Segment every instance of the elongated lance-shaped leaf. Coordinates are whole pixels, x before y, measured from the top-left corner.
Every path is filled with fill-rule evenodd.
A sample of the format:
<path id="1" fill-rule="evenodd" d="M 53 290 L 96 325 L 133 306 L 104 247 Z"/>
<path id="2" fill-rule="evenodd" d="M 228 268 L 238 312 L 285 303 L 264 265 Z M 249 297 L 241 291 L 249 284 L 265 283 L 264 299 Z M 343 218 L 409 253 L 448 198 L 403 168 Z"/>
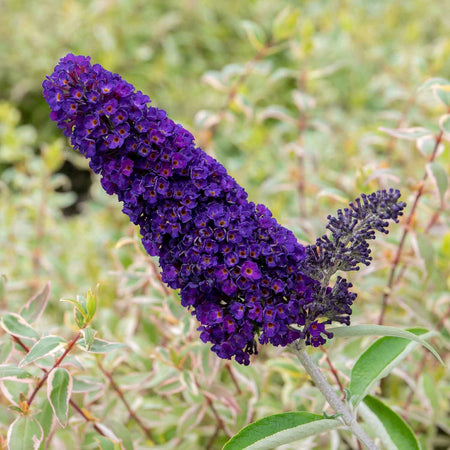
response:
<path id="1" fill-rule="evenodd" d="M 12 364 L 3 364 L 1 365 L 0 366 L 0 379 L 12 379 L 12 380 L 16 379 L 31 378 L 32 376 L 31 374 L 23 369 Z"/>
<path id="2" fill-rule="evenodd" d="M 59 424 L 63 427 L 67 425 L 69 402 L 71 397 L 73 384 L 72 378 L 69 372 L 63 368 L 57 368 L 51 372 L 47 381 L 47 397 L 51 405 Z"/>
<path id="3" fill-rule="evenodd" d="M 50 282 L 48 282 L 38 293 L 28 300 L 26 304 L 20 309 L 20 315 L 26 319 L 30 323 L 37 321 L 41 316 L 47 305 L 50 293 Z"/>
<path id="4" fill-rule="evenodd" d="M 383 442 L 383 448 L 390 450 L 420 450 L 420 446 L 418 441 L 408 424 L 396 413 L 381 401 L 371 396 L 367 396 L 361 404 L 359 409 L 359 413 L 370 428 Z"/>
<path id="5" fill-rule="evenodd" d="M 434 348 L 420 337 L 406 330 L 399 329 L 395 327 L 380 325 L 355 325 L 353 326 L 345 326 L 333 327 L 327 330 L 328 331 L 333 333 L 335 337 L 351 337 L 374 336 L 389 336 L 402 338 L 417 342 L 429 350 L 438 360 L 443 365 L 445 365 L 441 358 Z"/>
<path id="6" fill-rule="evenodd" d="M 114 350 L 127 347 L 122 343 L 110 342 L 100 339 L 94 338 L 89 350 L 88 351 L 92 353 L 107 353 Z M 84 338 L 81 338 L 77 344 L 84 350 L 86 350 L 87 344 Z"/>
<path id="7" fill-rule="evenodd" d="M 305 412 L 290 412 L 269 416 L 257 421 L 244 428 L 226 443 L 223 450 L 260 450 L 277 448 L 277 446 L 289 443 L 341 427 L 343 423 L 335 419 L 326 419 L 322 416 Z"/>
<path id="8" fill-rule="evenodd" d="M 62 345 L 66 343 L 64 339 L 58 336 L 49 335 L 51 336 L 46 336 L 41 339 L 33 345 L 29 352 L 22 360 L 19 364 L 19 367 L 22 367 L 41 358 L 48 356 L 60 349 Z"/>
<path id="9" fill-rule="evenodd" d="M 96 333 L 97 332 L 90 327 L 87 327 L 81 330 L 84 338 L 85 348 L 89 352 L 94 341 L 94 337 Z"/>
<path id="10" fill-rule="evenodd" d="M 1 325 L 4 330 L 8 333 L 15 336 L 19 337 L 35 339 L 39 339 L 39 334 L 23 317 L 18 314 L 14 313 L 8 313 L 4 314 L 1 320 Z"/>
<path id="11" fill-rule="evenodd" d="M 440 163 L 436 162 L 432 162 L 427 164 L 427 169 L 431 177 L 434 181 L 437 187 L 439 194 L 441 203 L 443 204 L 445 195 L 448 188 L 448 176 L 446 171 Z"/>
<path id="12" fill-rule="evenodd" d="M 357 405 L 370 391 L 375 383 L 382 378 L 386 377 L 397 365 L 401 363 L 412 350 L 417 347 L 418 343 L 403 338 L 393 337 L 382 337 L 373 343 L 359 358 L 352 369 L 349 387 L 353 404 Z M 436 334 L 423 329 L 409 329 L 410 332 L 423 338 Z"/>

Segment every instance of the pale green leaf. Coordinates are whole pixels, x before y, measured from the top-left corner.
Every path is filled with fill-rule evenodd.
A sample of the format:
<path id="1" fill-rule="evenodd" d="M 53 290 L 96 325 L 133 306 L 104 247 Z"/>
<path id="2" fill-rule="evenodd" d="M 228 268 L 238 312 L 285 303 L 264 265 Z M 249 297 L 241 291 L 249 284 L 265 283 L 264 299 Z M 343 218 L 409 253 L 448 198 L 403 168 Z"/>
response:
<path id="1" fill-rule="evenodd" d="M 395 337 L 382 337 L 376 341 L 368 348 L 364 351 L 354 365 L 351 374 L 350 382 L 348 387 L 352 395 L 351 400 L 356 405 L 368 394 L 376 382 L 390 374 L 392 371 L 418 344 L 407 339 Z M 423 339 L 427 330 L 423 329 L 411 329 L 410 332 L 417 335 L 422 335 Z M 429 336 L 434 333 L 428 333 Z"/>
<path id="2" fill-rule="evenodd" d="M 89 352 L 94 353 L 107 353 L 114 350 L 119 349 L 125 348 L 126 346 L 125 344 L 121 343 L 109 342 L 105 340 L 94 338 L 91 346 Z M 84 337 L 78 341 L 78 345 L 84 350 L 86 349 L 86 343 Z"/>
<path id="3" fill-rule="evenodd" d="M 88 351 L 90 350 L 94 341 L 94 337 L 96 333 L 97 332 L 90 327 L 85 327 L 87 328 L 82 329 L 82 333 L 84 338 L 85 345 L 85 349 Z"/>
<path id="4" fill-rule="evenodd" d="M 443 78 L 434 77 L 436 78 L 431 78 L 425 81 L 418 89 L 419 92 L 427 89 L 432 88 L 435 86 L 441 86 L 450 85 L 450 81 L 447 80 Z"/>
<path id="5" fill-rule="evenodd" d="M 367 396 L 359 407 L 359 412 L 374 434 L 381 438 L 385 448 L 388 450 L 420 450 L 420 446 L 410 427 L 400 416 L 379 400 L 371 396 Z"/>
<path id="6" fill-rule="evenodd" d="M 342 326 L 329 328 L 327 331 L 332 332 L 335 337 L 351 337 L 374 336 L 387 336 L 398 337 L 417 342 L 427 348 L 439 361 L 443 366 L 444 364 L 441 358 L 434 348 L 420 337 L 408 331 L 389 326 L 379 325 L 354 325 L 352 326 Z"/>
<path id="7" fill-rule="evenodd" d="M 19 367 L 22 367 L 43 357 L 48 356 L 54 353 L 60 349 L 66 342 L 63 338 L 57 336 L 49 335 L 51 336 L 46 336 L 36 342 L 19 364 Z"/>
<path id="8" fill-rule="evenodd" d="M 28 372 L 22 369 L 21 368 L 11 364 L 3 364 L 1 365 L 0 366 L 0 379 L 17 379 L 29 378 L 33 376 Z"/>
<path id="9" fill-rule="evenodd" d="M 2 328 L 8 333 L 15 336 L 19 337 L 35 339 L 39 339 L 40 336 L 24 318 L 18 314 L 14 313 L 7 313 L 2 316 L 1 324 Z"/>
<path id="10" fill-rule="evenodd" d="M 439 122 L 441 130 L 447 135 L 450 135 L 450 114 L 446 114 L 441 117 Z"/>
<path id="11" fill-rule="evenodd" d="M 448 85 L 437 85 L 433 86 L 433 92 L 436 98 L 442 102 L 447 108 L 450 107 L 450 84 L 446 84 Z"/>
<path id="12" fill-rule="evenodd" d="M 289 39 L 298 29 L 298 24 L 300 16 L 300 12 L 298 9 L 294 9 L 290 6 L 287 6 L 279 12 L 275 18 L 273 22 L 272 30 L 272 34 L 275 41 L 281 41 L 279 40 Z"/>
<path id="13" fill-rule="evenodd" d="M 13 348 L 13 344 L 10 338 L 8 338 L 8 339 L 0 344 L 0 363 L 4 363 L 9 357 Z"/>
<path id="14" fill-rule="evenodd" d="M 292 96 L 294 103 L 299 111 L 307 111 L 312 109 L 316 106 L 316 102 L 315 98 L 310 95 L 300 91 L 300 90 L 296 89 L 292 91 Z"/>
<path id="15" fill-rule="evenodd" d="M 48 282 L 38 293 L 28 300 L 26 304 L 20 309 L 20 315 L 24 318 L 30 323 L 37 321 L 41 316 L 47 305 L 50 293 L 50 282 Z"/>
<path id="16" fill-rule="evenodd" d="M 120 422 L 116 421 L 108 420 L 108 426 L 113 429 L 115 434 L 121 441 L 122 446 L 121 450 L 133 450 L 134 447 L 130 431 L 125 425 Z"/>
<path id="17" fill-rule="evenodd" d="M 33 417 L 27 416 L 18 416 L 9 427 L 7 435 L 7 441 L 8 449 L 13 450 L 37 450 L 40 446 L 44 435 L 42 427 Z"/>
<path id="18" fill-rule="evenodd" d="M 63 368 L 57 368 L 50 373 L 47 382 L 47 397 L 51 405 L 55 415 L 59 423 L 62 427 L 65 427 L 67 423 L 69 403 L 72 392 L 73 381 L 69 372 Z"/>
<path id="19" fill-rule="evenodd" d="M 429 158 L 433 153 L 436 146 L 436 139 L 434 135 L 428 135 L 418 138 L 416 144 L 418 149 L 425 157 Z"/>
<path id="20" fill-rule="evenodd" d="M 397 129 L 393 129 L 382 127 L 380 127 L 379 130 L 399 139 L 414 141 L 419 138 L 428 135 L 432 134 L 430 130 L 422 127 L 403 128 Z"/>
<path id="21" fill-rule="evenodd" d="M 96 391 L 100 390 L 100 389 L 104 386 L 95 380 L 91 380 L 83 378 L 77 377 L 78 378 L 73 378 L 73 387 L 72 389 L 73 393 L 82 393 Z"/>
<path id="22" fill-rule="evenodd" d="M 427 168 L 431 177 L 435 183 L 437 187 L 439 194 L 441 202 L 444 200 L 445 194 L 448 188 L 448 178 L 447 174 L 445 170 L 440 163 L 436 162 L 427 163 Z"/>
<path id="23" fill-rule="evenodd" d="M 45 397 L 39 406 L 39 412 L 34 416 L 39 423 L 43 429 L 44 437 L 44 442 L 50 431 L 52 426 L 54 414 L 51 405 L 46 397 Z M 43 449 L 42 443 L 40 449 Z"/>
<path id="24" fill-rule="evenodd" d="M 264 32 L 261 27 L 257 24 L 253 22 L 248 20 L 242 21 L 242 25 L 252 46 L 258 51 L 263 49 L 266 41 L 266 37 Z"/>
<path id="25" fill-rule="evenodd" d="M 324 419 L 322 416 L 305 412 L 289 412 L 266 417 L 251 424 L 241 430 L 225 444 L 223 450 L 243 450 L 241 449 L 256 450 L 273 449 L 281 445 L 289 443 L 331 430 L 338 428 L 343 426 L 342 422 L 334 419 Z"/>
<path id="26" fill-rule="evenodd" d="M 94 291 L 94 294 L 90 289 L 87 294 L 86 305 L 86 309 L 89 321 L 90 319 L 91 321 L 95 314 L 97 307 L 97 295 Z"/>

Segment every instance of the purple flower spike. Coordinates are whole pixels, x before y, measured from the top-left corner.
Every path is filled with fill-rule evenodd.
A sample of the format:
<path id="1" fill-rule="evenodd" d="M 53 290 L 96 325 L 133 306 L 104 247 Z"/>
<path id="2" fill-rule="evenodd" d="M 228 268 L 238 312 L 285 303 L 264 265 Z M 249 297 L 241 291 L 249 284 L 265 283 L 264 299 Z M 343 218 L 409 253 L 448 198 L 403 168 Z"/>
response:
<path id="1" fill-rule="evenodd" d="M 334 302 L 326 303 L 320 284 L 304 272 L 314 263 L 292 233 L 277 222 L 267 207 L 249 202 L 245 191 L 227 172 L 223 166 L 196 146 L 192 134 L 168 118 L 165 111 L 149 105 L 150 99 L 120 77 L 95 64 L 91 65 L 89 57 L 68 55 L 60 60 L 54 71 L 43 83 L 43 94 L 52 111 L 50 116 L 70 139 L 73 147 L 90 160 L 89 164 L 94 172 L 101 175 L 101 184 L 108 194 L 116 194 L 130 220 L 140 227 L 143 245 L 150 256 L 158 256 L 164 282 L 172 288 L 180 290 L 181 304 L 190 309 L 200 323 L 201 340 L 212 343 L 212 349 L 221 358 L 234 358 L 238 363 L 249 364 L 250 355 L 257 353 L 257 341 L 283 347 L 301 337 L 307 344 L 320 345 L 328 335 L 323 325 L 331 322 L 330 318 L 347 323 L 352 300 L 344 280 L 326 297 L 339 299 L 341 306 L 338 313 Z M 370 197 L 352 207 L 355 216 L 376 205 L 384 210 L 385 197 Z M 336 221 L 329 224 L 334 231 L 339 225 Z M 382 220 L 374 225 L 380 229 L 385 226 Z"/>

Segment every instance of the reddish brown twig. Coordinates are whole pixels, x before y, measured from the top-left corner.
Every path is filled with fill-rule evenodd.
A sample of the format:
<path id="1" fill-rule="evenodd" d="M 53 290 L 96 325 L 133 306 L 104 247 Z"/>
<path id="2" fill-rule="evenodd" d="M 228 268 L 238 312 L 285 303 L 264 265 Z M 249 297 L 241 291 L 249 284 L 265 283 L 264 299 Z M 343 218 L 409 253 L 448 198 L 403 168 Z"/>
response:
<path id="1" fill-rule="evenodd" d="M 72 407 L 89 423 L 93 423 L 93 427 L 97 433 L 98 433 L 103 436 L 104 436 L 104 434 L 102 430 L 96 425 L 94 420 L 84 412 L 82 408 L 81 408 L 71 399 L 70 398 L 69 402 Z M 21 339 L 15 336 L 12 336 L 12 339 L 27 353 L 29 353 L 30 349 L 21 341 Z M 46 369 L 42 368 L 41 369 L 48 377 L 48 374 L 49 373 Z"/>
<path id="2" fill-rule="evenodd" d="M 81 408 L 72 400 L 70 400 L 70 404 L 86 421 L 93 424 L 93 427 L 97 433 L 102 434 L 100 435 L 105 436 L 104 432 L 97 426 L 94 419 L 93 419 L 84 412 L 82 408 Z"/>
<path id="3" fill-rule="evenodd" d="M 411 228 L 412 221 L 414 217 L 420 199 L 423 193 L 426 181 L 428 177 L 428 172 L 425 171 L 416 194 L 415 198 L 405 225 L 403 231 L 392 265 L 387 286 L 382 298 L 382 303 L 380 315 L 378 320 L 378 324 L 382 324 L 390 296 L 393 289 L 396 271 L 399 264 L 406 238 Z M 434 161 L 443 136 L 442 130 L 435 138 L 435 145 L 432 154 L 429 159 L 429 162 Z"/>
<path id="4" fill-rule="evenodd" d="M 32 393 L 28 401 L 28 406 L 30 406 L 32 402 L 36 395 L 47 379 L 50 374 L 54 369 L 58 367 L 80 338 L 82 334 L 81 332 L 77 332 L 79 333 L 70 341 L 61 357 L 57 359 L 52 368 L 48 371 L 46 371 L 44 375 Z"/>
<path id="5" fill-rule="evenodd" d="M 237 393 L 239 396 L 242 392 L 239 385 L 237 380 L 231 367 L 229 363 L 225 363 L 225 367 L 229 373 L 234 384 L 236 388 Z"/>
<path id="6" fill-rule="evenodd" d="M 215 431 L 208 441 L 205 448 L 207 449 L 205 450 L 212 450 L 214 445 L 214 443 L 219 433 L 220 429 L 221 429 L 219 425 L 216 425 Z"/>
<path id="7" fill-rule="evenodd" d="M 320 348 L 324 354 L 327 363 L 335 380 L 337 383 L 342 394 L 345 396 L 345 393 L 343 385 L 339 377 L 338 371 L 337 370 L 331 361 L 325 348 L 321 346 Z"/>
<path id="8" fill-rule="evenodd" d="M 112 374 L 105 370 L 103 366 L 100 361 L 97 361 L 98 366 L 104 375 L 105 375 L 114 391 L 117 393 L 120 399 L 126 408 L 129 414 L 138 425 L 152 442 L 154 442 L 154 438 L 150 429 L 144 425 L 142 421 L 131 408 L 122 391 L 113 378 Z"/>

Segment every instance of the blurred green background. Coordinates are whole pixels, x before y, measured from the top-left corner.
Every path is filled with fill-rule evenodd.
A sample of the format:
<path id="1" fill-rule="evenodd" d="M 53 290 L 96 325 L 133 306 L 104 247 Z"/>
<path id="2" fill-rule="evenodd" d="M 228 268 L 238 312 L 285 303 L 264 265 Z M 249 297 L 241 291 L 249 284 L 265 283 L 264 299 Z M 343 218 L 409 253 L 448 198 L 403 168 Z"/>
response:
<path id="1" fill-rule="evenodd" d="M 292 229 L 303 243 L 310 243 L 325 231 L 326 216 L 363 193 L 389 187 L 399 188 L 410 206 L 426 167 L 428 155 L 416 148 L 415 142 L 396 140 L 378 129 L 420 126 L 439 132 L 438 118 L 447 111 L 431 93 L 416 90 L 429 77 L 450 78 L 449 1 L 417 0 L 405 2 L 390 0 L 295 1 L 97 0 L 91 1 L 57 0 L 35 1 L 1 0 L 0 5 L 0 287 L 0 306 L 13 312 L 49 279 L 52 283 L 51 304 L 44 323 L 56 329 L 71 322 L 57 298 L 82 293 L 100 282 L 102 303 L 97 328 L 113 340 L 139 339 L 140 345 L 180 348 L 196 336 L 195 326 L 173 298 L 164 300 L 157 291 L 145 291 L 149 261 L 131 243 L 137 240 L 136 230 L 121 213 L 119 204 L 101 191 L 98 180 L 87 171 L 87 163 L 72 150 L 53 122 L 41 94 L 41 82 L 65 53 L 91 55 L 92 61 L 118 73 L 150 96 L 154 104 L 167 110 L 169 116 L 192 131 L 201 147 L 221 161 L 255 201 L 267 204 L 281 223 Z M 442 326 L 448 306 L 450 239 L 444 202 L 431 178 L 427 183 L 402 260 L 401 273 L 388 311 L 387 323 L 398 325 Z M 351 276 L 359 295 L 355 308 L 354 323 L 374 323 L 380 311 L 380 302 L 402 228 L 393 225 L 391 234 L 375 242 L 373 266 Z M 163 315 L 163 309 L 154 312 L 151 305 L 165 300 L 188 334 L 162 338 L 147 328 L 129 334 L 136 314 L 148 320 L 149 313 Z M 267 388 L 256 406 L 256 416 L 299 407 L 286 393 L 296 388 L 279 367 L 274 386 Z M 428 445 L 443 429 L 448 398 L 431 415 L 414 399 L 413 425 L 420 428 L 423 444 Z M 390 384 L 392 403 L 400 405 L 408 394 L 398 375 Z M 269 381 L 272 369 L 263 366 L 266 355 L 281 355 L 280 350 L 263 349 L 260 369 Z M 348 372 L 347 358 L 358 353 L 358 345 L 342 349 L 340 364 Z M 429 362 L 435 384 L 443 383 L 443 373 Z M 448 141 L 438 159 L 448 172 Z M 203 448 L 202 431 L 191 441 Z M 178 426 L 179 410 L 169 428 Z M 247 416 L 242 412 L 238 424 L 245 425 Z M 231 415 L 229 427 L 237 431 Z"/>

